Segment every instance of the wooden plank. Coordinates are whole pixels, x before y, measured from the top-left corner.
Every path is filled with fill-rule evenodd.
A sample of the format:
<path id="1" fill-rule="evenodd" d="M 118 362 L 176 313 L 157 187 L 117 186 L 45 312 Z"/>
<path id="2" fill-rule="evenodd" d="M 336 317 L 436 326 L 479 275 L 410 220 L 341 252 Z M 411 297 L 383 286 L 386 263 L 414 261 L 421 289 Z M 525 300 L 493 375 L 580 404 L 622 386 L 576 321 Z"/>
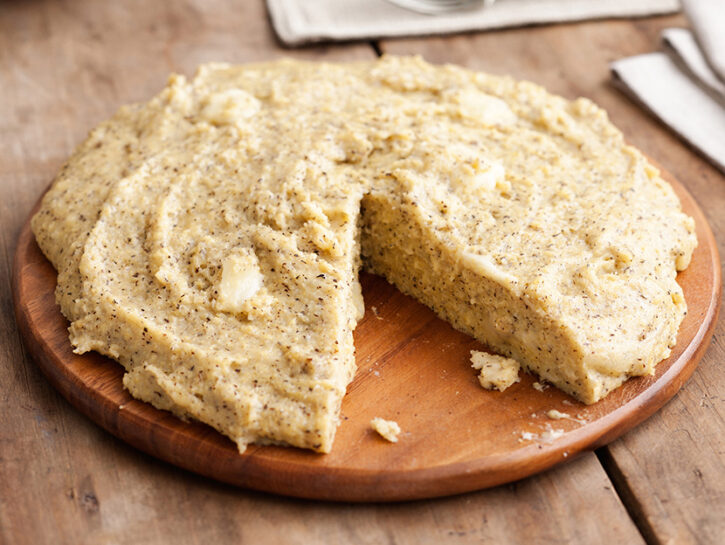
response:
<path id="1" fill-rule="evenodd" d="M 603 543 L 607 536 L 617 543 L 644 543 L 627 517 L 613 516 L 623 509 L 594 456 L 587 456 L 540 476 L 488 491 L 445 499 L 386 505 L 332 504 L 298 500 L 237 490 L 184 472 L 134 451 L 92 426 L 86 432 L 82 417 L 72 414 L 79 419 L 80 443 L 72 448 L 84 456 L 65 471 L 62 479 L 50 478 L 42 488 L 44 520 L 38 517 L 40 506 L 36 495 L 30 512 L 15 508 L 11 512 L 15 525 L 2 528 L 9 543 L 111 543 L 115 544 L 166 543 L 198 544 L 212 542 L 356 544 L 376 543 L 433 544 L 449 541 L 457 543 L 569 543 Z M 592 513 L 598 513 L 608 522 L 604 525 Z M 26 506 L 21 494 L 13 495 Z"/>
<path id="2" fill-rule="evenodd" d="M 620 127 L 628 139 L 684 182 L 704 209 L 716 236 L 721 255 L 725 248 L 725 186 L 722 175 L 681 142 L 667 129 L 620 94 L 610 83 L 608 63 L 616 59 L 658 49 L 660 30 L 672 26 L 686 26 L 686 21 L 681 15 L 633 21 L 609 21 L 513 30 L 458 37 L 382 42 L 381 47 L 385 53 L 404 54 L 417 53 L 434 62 L 453 62 L 495 73 L 506 73 L 536 82 L 568 98 L 587 96 L 607 109 L 613 122 Z M 650 543 L 720 543 L 725 532 L 725 408 L 721 392 L 725 387 L 725 368 L 719 364 L 725 357 L 725 320 L 719 319 L 712 345 L 683 391 L 659 413 L 606 449 L 601 457 L 642 530 Z"/>
<path id="3" fill-rule="evenodd" d="M 64 159 L 93 125 L 112 113 L 123 102 L 144 99 L 161 86 L 169 70 L 191 71 L 199 61 L 220 59 L 240 62 L 285 55 L 324 58 L 360 58 L 371 56 L 367 47 L 335 46 L 292 52 L 278 48 L 270 33 L 261 2 L 146 2 L 142 1 L 92 2 L 29 1 L 0 3 L 0 275 L 0 497 L 0 543 L 188 543 L 227 542 L 308 543 L 412 543 L 501 541 L 558 543 L 583 542 L 642 543 L 594 455 L 587 455 L 561 468 L 512 485 L 485 492 L 441 500 L 405 504 L 356 506 L 299 501 L 242 491 L 198 477 L 141 454 L 101 430 L 63 401 L 24 355 L 12 314 L 9 267 L 22 220 Z"/>
<path id="4" fill-rule="evenodd" d="M 645 534 L 650 533 L 658 543 L 697 544 L 720 544 L 725 534 L 725 437 L 724 429 L 725 401 L 722 393 L 725 379 L 721 364 L 725 357 L 725 330 L 722 319 L 709 352 L 685 389 L 658 413 L 641 426 L 610 446 L 605 463 L 611 467 L 612 478 L 622 495 L 632 495 L 628 502 L 647 523 Z"/>

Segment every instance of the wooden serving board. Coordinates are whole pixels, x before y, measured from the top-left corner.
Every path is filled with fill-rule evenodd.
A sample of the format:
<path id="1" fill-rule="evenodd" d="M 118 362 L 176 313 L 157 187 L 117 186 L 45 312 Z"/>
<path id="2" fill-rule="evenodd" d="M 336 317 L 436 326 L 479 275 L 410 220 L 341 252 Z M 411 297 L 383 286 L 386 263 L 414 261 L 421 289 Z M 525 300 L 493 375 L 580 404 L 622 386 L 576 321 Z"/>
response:
<path id="1" fill-rule="evenodd" d="M 298 497 L 351 501 L 388 501 L 435 497 L 475 490 L 520 479 L 608 443 L 648 417 L 673 397 L 693 371 L 709 343 L 719 308 L 721 287 L 719 258 L 713 235 L 701 210 L 684 187 L 665 174 L 679 195 L 685 211 L 695 218 L 699 244 L 689 268 L 678 276 L 690 307 L 671 357 L 658 365 L 654 377 L 632 379 L 596 405 L 584 406 L 551 386 L 541 393 L 532 387 L 535 378 L 522 373 L 522 380 L 504 392 L 483 391 L 470 364 L 470 351 L 484 347 L 439 319 L 430 310 L 400 293 L 380 277 L 361 275 L 367 314 L 354 332 L 358 369 L 342 405 L 343 418 L 331 454 L 321 455 L 295 448 L 250 446 L 241 456 L 232 442 L 204 424 L 184 422 L 133 398 L 122 388 L 122 366 L 96 353 L 73 355 L 66 331 L 68 324 L 55 303 L 56 272 L 37 247 L 27 222 L 20 236 L 14 262 L 14 298 L 17 320 L 31 354 L 51 383 L 79 410 L 115 435 L 139 449 L 181 467 L 235 485 Z M 387 443 L 369 429 L 369 421 L 376 416 L 398 421 L 403 431 L 397 444 Z M 554 408 L 577 419 L 550 420 L 545 413 Z"/>

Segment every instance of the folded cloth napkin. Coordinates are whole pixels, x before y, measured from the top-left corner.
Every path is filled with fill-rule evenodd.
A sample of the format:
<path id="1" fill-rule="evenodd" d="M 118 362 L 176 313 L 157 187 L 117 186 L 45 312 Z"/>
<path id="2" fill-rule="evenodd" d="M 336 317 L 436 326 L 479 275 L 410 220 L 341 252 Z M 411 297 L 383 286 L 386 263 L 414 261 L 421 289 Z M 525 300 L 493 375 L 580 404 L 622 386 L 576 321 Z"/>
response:
<path id="1" fill-rule="evenodd" d="M 615 83 L 638 103 L 642 104 L 686 141 L 696 148 L 725 174 L 725 110 L 722 105 L 712 94 L 707 92 L 688 74 L 681 70 L 668 54 L 659 52 L 632 57 L 614 62 L 611 66 Z"/>
<path id="2" fill-rule="evenodd" d="M 722 81 L 725 81 L 725 3 L 721 0 L 683 0 L 683 6 L 686 14 L 697 36 L 699 43 L 710 66 Z"/>
<path id="3" fill-rule="evenodd" d="M 690 30 L 681 28 L 670 28 L 662 32 L 663 44 L 666 51 L 678 64 L 683 70 L 688 71 L 691 76 L 695 78 L 725 100 L 725 82 L 717 76 L 708 63 L 693 34 Z M 725 35 L 725 26 L 723 28 Z"/>
<path id="4" fill-rule="evenodd" d="M 687 14 L 697 13 L 697 24 L 693 21 L 694 33 L 687 29 L 676 28 L 666 29 L 662 34 L 664 52 L 657 52 L 623 59 L 610 64 L 615 84 L 638 103 L 643 105 L 681 137 L 704 155 L 725 174 L 725 81 L 718 72 L 716 63 L 725 60 L 712 47 L 725 47 L 725 7 L 717 6 L 709 0 L 682 0 Z M 705 13 L 708 6 L 712 11 L 709 18 Z M 721 46 L 715 46 L 719 42 L 723 42 Z"/>
<path id="5" fill-rule="evenodd" d="M 297 45 L 309 42 L 364 39 L 452 33 L 524 25 L 612 17 L 636 17 L 673 12 L 679 9 L 679 0 L 497 0 L 495 4 L 466 9 L 433 15 L 421 14 L 398 6 L 386 0 L 266 0 L 273 25 L 280 39 L 287 45 Z"/>

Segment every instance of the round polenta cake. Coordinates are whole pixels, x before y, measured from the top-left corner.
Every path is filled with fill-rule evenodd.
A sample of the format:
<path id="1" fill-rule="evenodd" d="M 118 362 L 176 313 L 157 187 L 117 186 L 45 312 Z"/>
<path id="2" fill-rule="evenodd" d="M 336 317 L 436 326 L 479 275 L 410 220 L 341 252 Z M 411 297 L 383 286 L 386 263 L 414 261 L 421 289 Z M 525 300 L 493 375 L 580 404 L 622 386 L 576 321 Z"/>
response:
<path id="1" fill-rule="evenodd" d="M 147 103 L 125 106 L 90 133 L 61 170 L 31 224 L 40 247 L 58 271 L 57 301 L 70 323 L 70 340 L 78 353 L 94 350 L 118 360 L 125 368 L 124 385 L 132 395 L 183 417 L 201 420 L 233 439 L 242 452 L 249 443 L 280 443 L 329 452 L 338 422 L 341 401 L 355 370 L 352 331 L 365 310 L 357 274 L 361 266 L 384 277 L 460 329 L 585 403 L 594 403 L 631 376 L 649 374 L 669 352 L 687 308 L 675 274 L 687 266 L 696 243 L 693 220 L 682 213 L 673 190 L 639 152 L 627 144 L 603 111 L 587 99 L 566 101 L 533 84 L 448 66 L 433 66 L 418 58 L 384 57 L 378 61 L 343 64 L 306 63 L 288 60 L 247 66 L 204 64 L 191 81 L 174 74 L 164 89 Z"/>

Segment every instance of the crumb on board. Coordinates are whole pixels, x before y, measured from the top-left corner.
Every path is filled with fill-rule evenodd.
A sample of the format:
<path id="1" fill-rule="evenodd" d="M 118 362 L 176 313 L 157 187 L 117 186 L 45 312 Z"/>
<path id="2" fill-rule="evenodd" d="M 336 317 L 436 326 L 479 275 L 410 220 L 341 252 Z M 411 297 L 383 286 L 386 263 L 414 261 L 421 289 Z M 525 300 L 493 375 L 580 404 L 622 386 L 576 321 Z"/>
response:
<path id="1" fill-rule="evenodd" d="M 550 409 L 546 414 L 548 418 L 556 420 L 567 419 L 571 418 L 571 416 L 567 413 L 561 412 L 555 409 Z"/>
<path id="2" fill-rule="evenodd" d="M 397 422 L 383 419 L 384 418 L 376 417 L 370 421 L 371 428 L 377 432 L 381 437 L 390 442 L 396 443 L 398 440 L 398 436 L 401 430 Z"/>
<path id="3" fill-rule="evenodd" d="M 564 429 L 553 429 L 549 427 L 540 435 L 541 441 L 545 443 L 550 443 L 564 435 Z"/>
<path id="4" fill-rule="evenodd" d="M 539 434 L 527 431 L 521 432 L 519 438 L 519 442 L 528 441 L 537 441 L 543 443 L 551 443 L 555 440 L 564 435 L 564 430 L 552 428 L 550 425 L 547 425 L 545 430 Z"/>
<path id="5" fill-rule="evenodd" d="M 471 350 L 471 362 L 474 369 L 480 370 L 479 381 L 482 387 L 489 390 L 494 389 L 503 391 L 520 380 L 519 375 L 520 366 L 519 362 L 513 359 L 491 354 L 484 352 Z"/>
<path id="6" fill-rule="evenodd" d="M 540 392 L 542 392 L 548 388 L 548 385 L 540 382 L 533 382 L 532 387 L 536 390 Z"/>
<path id="7" fill-rule="evenodd" d="M 580 416 L 581 415 L 572 416 L 571 414 L 554 409 L 551 409 L 546 412 L 546 416 L 550 419 L 555 420 L 560 420 L 565 419 L 582 424 L 587 423 L 587 419 Z"/>

